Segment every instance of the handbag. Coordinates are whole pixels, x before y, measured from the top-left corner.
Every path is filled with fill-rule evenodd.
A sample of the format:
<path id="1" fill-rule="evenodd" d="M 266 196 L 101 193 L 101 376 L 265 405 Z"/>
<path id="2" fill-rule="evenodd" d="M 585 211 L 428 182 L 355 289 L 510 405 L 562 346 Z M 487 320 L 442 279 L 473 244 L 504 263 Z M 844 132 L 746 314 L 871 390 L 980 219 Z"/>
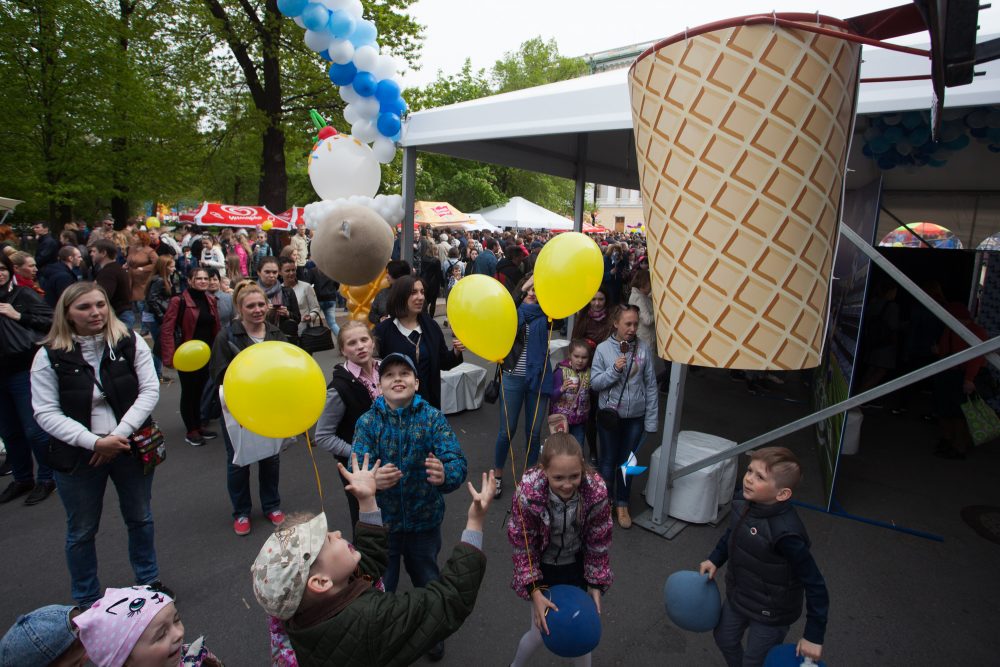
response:
<path id="1" fill-rule="evenodd" d="M 299 336 L 299 341 L 297 345 L 311 354 L 314 353 L 334 349 L 334 344 L 331 330 L 324 325 L 320 324 L 306 327 Z"/>
<path id="2" fill-rule="evenodd" d="M 973 443 L 977 446 L 984 444 L 1000 436 L 1000 417 L 978 394 L 974 393 L 969 395 L 968 399 L 962 404 L 961 408 L 966 420 Z"/>
<path id="3" fill-rule="evenodd" d="M 501 364 L 498 363 L 494 377 L 487 385 L 484 391 L 483 400 L 488 403 L 493 404 L 498 400 L 501 388 Z"/>
<path id="4" fill-rule="evenodd" d="M 621 418 L 618 413 L 617 408 L 606 407 L 598 410 L 596 416 L 596 420 L 599 427 L 605 430 L 611 431 L 619 429 Z M 635 356 L 634 348 L 624 375 L 622 388 L 615 406 L 620 405 L 625 389 L 626 389 L 629 375 Z M 628 345 L 623 341 L 623 345 Z"/>
<path id="5" fill-rule="evenodd" d="M 28 328 L 5 316 L 0 316 L 0 350 L 6 356 L 17 355 L 32 351 L 43 335 Z"/>
<path id="6" fill-rule="evenodd" d="M 163 462 L 166 458 L 165 441 L 163 434 L 154 420 L 150 420 L 148 424 L 135 432 L 128 438 L 130 444 L 132 455 L 142 463 L 144 476 L 150 474 L 154 468 Z"/>

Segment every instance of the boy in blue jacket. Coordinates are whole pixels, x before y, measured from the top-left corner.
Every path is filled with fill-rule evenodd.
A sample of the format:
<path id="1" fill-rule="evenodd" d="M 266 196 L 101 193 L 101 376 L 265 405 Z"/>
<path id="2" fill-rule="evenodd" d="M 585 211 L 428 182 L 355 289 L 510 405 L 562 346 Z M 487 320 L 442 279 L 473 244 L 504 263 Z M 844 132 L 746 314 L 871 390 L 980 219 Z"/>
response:
<path id="1" fill-rule="evenodd" d="M 398 586 L 401 555 L 414 587 L 422 587 L 441 578 L 437 560 L 441 547 L 441 526 L 445 509 L 444 495 L 460 487 L 466 479 L 467 463 L 456 436 L 443 414 L 416 394 L 419 384 L 415 363 L 407 355 L 392 353 L 381 360 L 379 368 L 382 396 L 375 401 L 371 409 L 359 418 L 356 425 L 352 450 L 361 460 L 367 453 L 371 460 L 381 460 L 376 477 L 377 490 L 376 499 L 389 535 L 389 562 L 383 578 L 386 590 L 393 593 Z M 440 660 L 444 652 L 443 642 L 427 653 L 432 660 Z"/>

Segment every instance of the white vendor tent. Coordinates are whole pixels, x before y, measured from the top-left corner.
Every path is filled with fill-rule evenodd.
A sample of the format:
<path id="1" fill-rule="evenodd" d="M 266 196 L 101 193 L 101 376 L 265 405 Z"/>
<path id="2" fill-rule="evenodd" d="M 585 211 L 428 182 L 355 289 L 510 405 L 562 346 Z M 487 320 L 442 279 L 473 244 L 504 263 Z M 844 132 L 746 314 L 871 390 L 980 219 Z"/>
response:
<path id="1" fill-rule="evenodd" d="M 571 230 L 573 226 L 573 221 L 519 196 L 514 196 L 504 206 L 492 206 L 476 211 L 490 223 L 501 228 L 513 228 L 563 230 Z"/>
<path id="2" fill-rule="evenodd" d="M 463 228 L 468 231 L 500 231 L 501 228 L 494 225 L 489 222 L 480 213 L 469 213 L 468 216 L 472 219 L 473 223 L 466 223 Z"/>

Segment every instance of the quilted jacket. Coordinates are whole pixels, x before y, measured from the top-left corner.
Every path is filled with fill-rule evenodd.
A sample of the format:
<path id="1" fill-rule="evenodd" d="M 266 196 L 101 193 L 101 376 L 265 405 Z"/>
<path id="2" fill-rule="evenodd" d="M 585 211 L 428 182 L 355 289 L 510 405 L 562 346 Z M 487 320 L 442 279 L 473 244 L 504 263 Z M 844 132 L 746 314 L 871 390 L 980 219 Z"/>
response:
<path id="1" fill-rule="evenodd" d="M 345 609 L 331 618 L 309 627 L 297 627 L 294 618 L 285 624 L 300 667 L 323 666 L 349 667 L 400 666 L 412 664 L 437 643 L 455 632 L 472 612 L 485 571 L 486 557 L 481 551 L 465 543 L 455 546 L 439 580 L 403 594 L 384 593 L 372 588 L 363 593 Z M 354 544 L 363 556 L 359 566 L 362 574 L 376 580 L 382 576 L 388 563 L 388 532 L 379 527 L 358 522 Z"/>
<path id="2" fill-rule="evenodd" d="M 513 550 L 513 575 L 512 588 L 521 598 L 529 599 L 533 584 L 544 584 L 539 566 L 541 557 L 550 542 L 549 486 L 543 470 L 536 466 L 525 473 L 513 498 L 511 516 L 507 525 L 508 538 Z M 577 519 L 581 530 L 584 554 L 584 577 L 590 586 L 604 591 L 611 585 L 614 577 L 608 560 L 612 538 L 612 522 L 607 487 L 598 474 L 591 472 L 586 474 L 579 488 L 581 500 Z"/>
<path id="3" fill-rule="evenodd" d="M 455 490 L 466 480 L 467 462 L 456 436 L 442 413 L 416 394 L 410 406 L 397 409 L 390 408 L 382 396 L 375 400 L 371 409 L 358 419 L 355 429 L 352 451 L 362 460 L 365 454 L 370 454 L 370 461 L 380 459 L 383 464 L 393 463 L 404 474 L 395 487 L 377 492 L 376 499 L 381 510 L 384 524 L 391 532 L 418 532 L 433 529 L 441 524 L 445 509 L 444 494 Z M 442 461 L 446 478 L 441 486 L 435 487 L 427 482 L 425 460 L 430 453 Z"/>

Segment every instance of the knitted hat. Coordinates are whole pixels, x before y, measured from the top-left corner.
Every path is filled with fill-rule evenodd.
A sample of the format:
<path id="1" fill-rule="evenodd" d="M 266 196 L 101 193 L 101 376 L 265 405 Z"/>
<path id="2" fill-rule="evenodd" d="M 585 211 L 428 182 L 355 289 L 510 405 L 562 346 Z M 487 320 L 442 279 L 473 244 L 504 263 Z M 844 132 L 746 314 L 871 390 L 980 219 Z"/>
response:
<path id="1" fill-rule="evenodd" d="M 80 638 L 91 661 L 98 667 L 122 667 L 145 629 L 158 613 L 174 600 L 170 596 L 146 586 L 134 586 L 127 588 L 110 588 L 105 591 L 104 596 L 74 620 L 80 632 Z"/>
<path id="2" fill-rule="evenodd" d="M 291 619 L 299 607 L 305 590 L 310 568 L 318 556 L 328 533 L 326 515 L 322 513 L 307 522 L 287 528 L 280 528 L 268 538 L 251 567 L 255 597 L 268 614 L 282 620 Z"/>
<path id="3" fill-rule="evenodd" d="M 15 623 L 0 640 L 0 667 L 28 667 L 48 664 L 54 661 L 68 649 L 77 638 L 70 620 L 70 613 L 76 608 L 72 606 L 50 605 L 35 610 L 19 617 Z"/>

